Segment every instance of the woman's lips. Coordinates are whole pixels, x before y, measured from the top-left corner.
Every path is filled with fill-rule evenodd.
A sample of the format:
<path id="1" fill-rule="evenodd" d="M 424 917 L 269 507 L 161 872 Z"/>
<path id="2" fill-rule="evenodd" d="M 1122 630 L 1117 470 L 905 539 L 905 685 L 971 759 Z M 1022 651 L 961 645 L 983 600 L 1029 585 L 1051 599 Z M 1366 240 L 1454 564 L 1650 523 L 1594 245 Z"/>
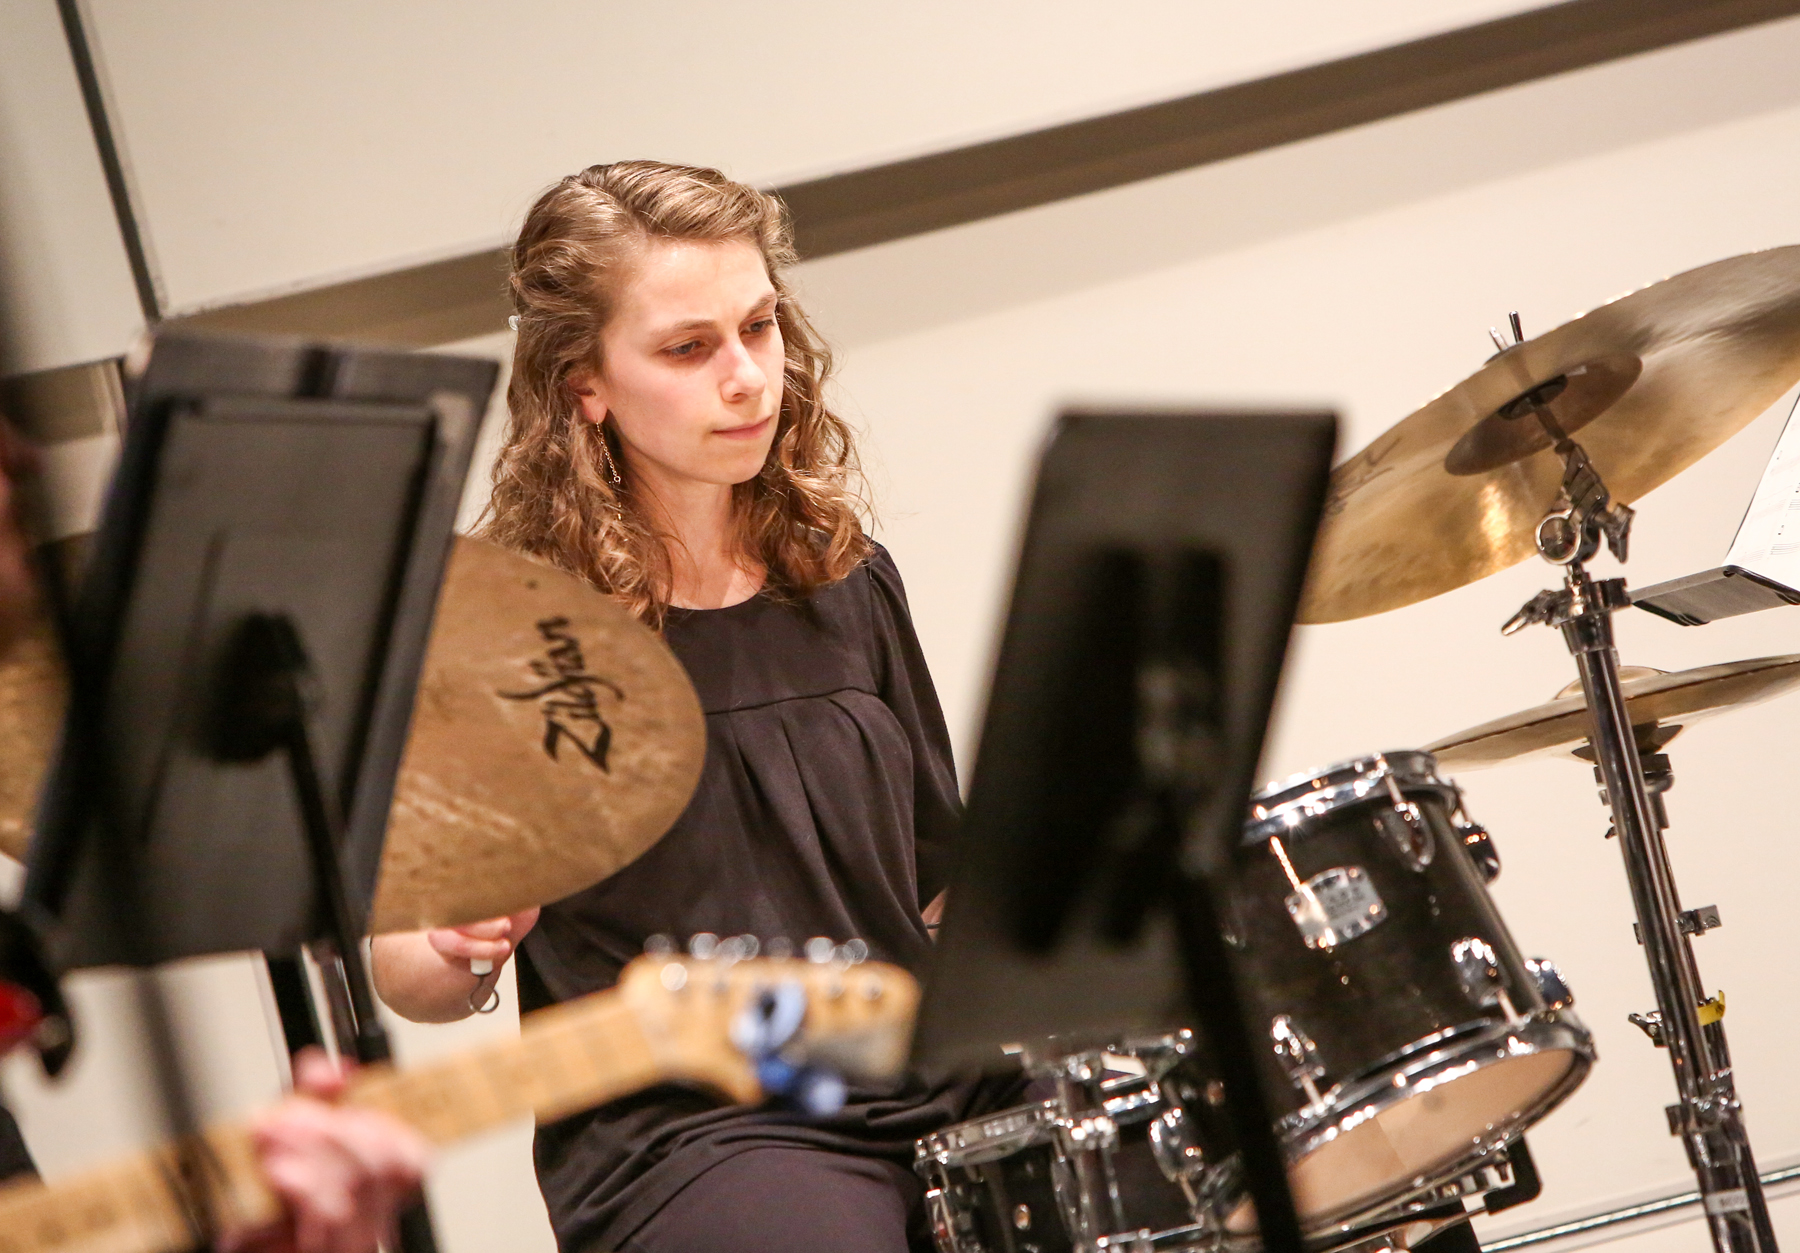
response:
<path id="1" fill-rule="evenodd" d="M 764 433 L 773 420 L 772 415 L 754 423 L 738 427 L 715 430 L 714 434 L 730 439 L 741 440 L 753 439 Z"/>

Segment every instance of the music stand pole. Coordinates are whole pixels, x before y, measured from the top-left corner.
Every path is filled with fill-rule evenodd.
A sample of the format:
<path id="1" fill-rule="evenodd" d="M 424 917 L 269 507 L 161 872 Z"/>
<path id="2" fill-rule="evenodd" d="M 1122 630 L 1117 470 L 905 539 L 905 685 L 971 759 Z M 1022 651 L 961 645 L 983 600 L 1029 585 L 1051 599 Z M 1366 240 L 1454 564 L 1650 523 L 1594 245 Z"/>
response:
<path id="1" fill-rule="evenodd" d="M 1288 1181 L 1286 1159 L 1256 1061 L 1261 1042 L 1248 1025 L 1255 1019 L 1240 990 L 1210 876 L 1203 872 L 1198 855 L 1220 786 L 1226 623 L 1224 566 L 1215 554 L 1188 551 L 1147 557 L 1141 561 L 1135 751 L 1139 784 L 1156 816 L 1152 845 L 1163 861 L 1151 873 L 1168 877 L 1183 982 L 1198 1022 L 1202 1022 L 1226 1092 L 1226 1111 L 1236 1138 L 1264 1249 L 1272 1253 L 1299 1253 L 1307 1246 Z M 1114 896 L 1109 911 L 1119 924 L 1142 912 L 1144 899 L 1128 888 Z"/>
<path id="2" fill-rule="evenodd" d="M 380 1019 L 360 939 L 360 927 L 352 915 L 339 854 L 345 828 L 334 799 L 321 783 L 309 728 L 305 685 L 308 669 L 305 650 L 292 621 L 284 615 L 256 614 L 242 622 L 221 681 L 221 721 L 215 729 L 220 757 L 248 763 L 280 750 L 288 761 L 312 866 L 316 895 L 333 961 L 320 961 L 325 979 L 339 978 L 348 1000 L 349 1022 L 345 1023 L 333 997 L 330 1006 L 339 1041 L 348 1040 L 359 1064 L 392 1061 L 391 1040 Z M 437 1247 L 428 1209 L 421 1203 L 410 1206 L 400 1215 L 399 1240 L 404 1253 L 435 1253 Z"/>

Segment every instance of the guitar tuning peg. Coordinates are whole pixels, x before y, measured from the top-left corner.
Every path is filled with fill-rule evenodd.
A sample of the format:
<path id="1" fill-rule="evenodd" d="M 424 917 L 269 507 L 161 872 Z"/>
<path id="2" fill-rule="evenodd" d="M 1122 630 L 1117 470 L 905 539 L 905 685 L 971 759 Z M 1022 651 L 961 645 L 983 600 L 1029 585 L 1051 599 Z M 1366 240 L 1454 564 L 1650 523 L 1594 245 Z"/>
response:
<path id="1" fill-rule="evenodd" d="M 844 1107 L 847 1097 L 847 1086 L 843 1078 L 835 1071 L 819 1067 L 806 1067 L 801 1072 L 791 1097 L 808 1114 L 821 1117 L 835 1114 Z"/>
<path id="2" fill-rule="evenodd" d="M 844 944 L 837 947 L 836 958 L 847 965 L 859 964 L 869 957 L 869 948 L 866 942 L 859 938 L 853 938 Z"/>
<path id="3" fill-rule="evenodd" d="M 766 1097 L 816 1116 L 828 1116 L 841 1110 L 847 1099 L 847 1084 L 837 1072 L 820 1066 L 797 1066 L 776 1055 L 769 1055 L 757 1061 L 756 1070 L 759 1083 Z"/>
<path id="4" fill-rule="evenodd" d="M 688 949 L 690 956 L 700 960 L 710 960 L 716 955 L 719 945 L 719 936 L 709 932 L 702 932 L 694 935 L 689 939 Z"/>
<path id="5" fill-rule="evenodd" d="M 718 959 L 730 963 L 755 957 L 760 947 L 756 938 L 747 934 L 726 938 L 718 943 L 716 953 Z"/>
<path id="6" fill-rule="evenodd" d="M 650 936 L 644 941 L 643 950 L 646 955 L 657 957 L 666 957 L 672 955 L 676 950 L 676 946 L 672 938 L 667 935 L 658 933 Z"/>
<path id="7" fill-rule="evenodd" d="M 803 949 L 808 961 L 817 964 L 826 964 L 833 960 L 836 953 L 836 946 L 828 937 L 816 936 L 807 940 Z"/>
<path id="8" fill-rule="evenodd" d="M 792 958 L 794 950 L 792 942 L 785 937 L 779 936 L 771 939 L 764 948 L 767 957 L 777 960 L 787 960 Z"/>

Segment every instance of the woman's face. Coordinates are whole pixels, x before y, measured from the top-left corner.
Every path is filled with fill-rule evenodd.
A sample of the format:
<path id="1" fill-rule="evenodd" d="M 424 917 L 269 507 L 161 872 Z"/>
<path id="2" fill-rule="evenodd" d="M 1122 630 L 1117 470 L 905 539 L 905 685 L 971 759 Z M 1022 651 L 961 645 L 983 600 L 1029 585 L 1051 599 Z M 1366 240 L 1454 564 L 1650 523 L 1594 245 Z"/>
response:
<path id="1" fill-rule="evenodd" d="M 774 434 L 783 391 L 784 345 L 775 317 L 777 296 L 758 249 L 748 242 L 702 243 L 657 240 L 648 245 L 601 335 L 601 371 L 574 379 L 585 419 L 596 423 L 610 415 L 629 469 L 655 486 L 698 484 L 729 486 L 749 480 L 762 471 Z"/>

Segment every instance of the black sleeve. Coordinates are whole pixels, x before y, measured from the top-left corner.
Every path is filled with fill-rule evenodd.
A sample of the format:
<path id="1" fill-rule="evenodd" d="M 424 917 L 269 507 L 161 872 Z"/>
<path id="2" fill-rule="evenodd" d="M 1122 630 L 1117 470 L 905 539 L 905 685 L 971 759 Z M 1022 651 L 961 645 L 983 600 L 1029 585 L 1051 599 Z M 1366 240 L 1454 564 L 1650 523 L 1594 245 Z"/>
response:
<path id="1" fill-rule="evenodd" d="M 36 1167 L 14 1119 L 4 1106 L 0 1106 L 0 1182 L 22 1175 L 36 1175 Z"/>
<path id="2" fill-rule="evenodd" d="M 912 748 L 914 781 L 914 837 L 920 908 L 929 903 L 946 886 L 949 850 L 962 817 L 962 806 L 946 723 L 910 615 L 903 583 L 890 555 L 878 544 L 867 563 L 873 589 L 873 620 L 880 657 L 879 694 L 898 719 Z"/>

